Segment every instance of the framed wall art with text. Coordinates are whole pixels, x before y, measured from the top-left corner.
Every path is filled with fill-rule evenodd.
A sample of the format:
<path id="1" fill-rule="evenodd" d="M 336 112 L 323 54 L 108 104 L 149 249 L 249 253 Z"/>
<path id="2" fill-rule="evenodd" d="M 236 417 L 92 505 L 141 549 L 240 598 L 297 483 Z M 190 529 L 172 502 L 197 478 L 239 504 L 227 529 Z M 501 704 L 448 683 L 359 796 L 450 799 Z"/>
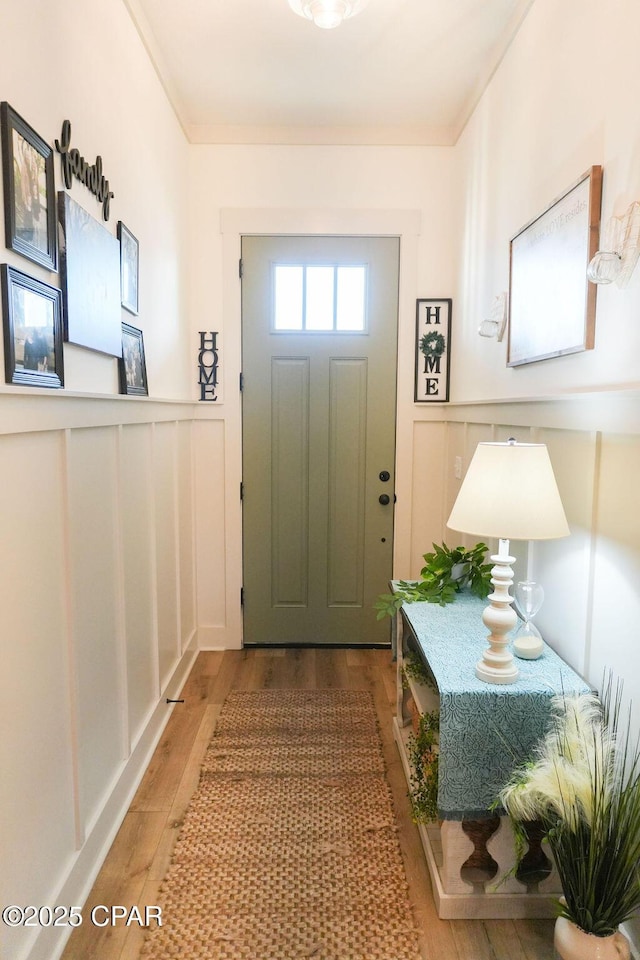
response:
<path id="1" fill-rule="evenodd" d="M 414 391 L 414 402 L 447 402 L 449 398 L 450 350 L 452 299 L 417 299 L 416 304 L 415 380 Z"/>
<path id="2" fill-rule="evenodd" d="M 593 166 L 537 217 L 526 225 L 510 241 L 508 366 L 515 366 L 592 349 L 595 338 L 596 286 L 588 281 L 586 273 L 588 265 L 598 247 L 602 183 L 602 167 Z"/>

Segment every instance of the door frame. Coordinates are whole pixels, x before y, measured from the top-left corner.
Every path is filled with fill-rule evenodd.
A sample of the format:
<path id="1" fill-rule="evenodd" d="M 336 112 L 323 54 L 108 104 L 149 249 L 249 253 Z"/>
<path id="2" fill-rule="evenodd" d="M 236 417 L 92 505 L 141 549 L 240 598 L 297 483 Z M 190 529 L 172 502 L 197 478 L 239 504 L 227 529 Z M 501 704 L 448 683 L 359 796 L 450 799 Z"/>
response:
<path id="1" fill-rule="evenodd" d="M 218 404 L 207 405 L 209 418 L 225 420 L 224 452 L 225 602 L 225 624 L 212 629 L 204 644 L 235 649 L 242 648 L 242 612 L 240 604 L 242 581 L 242 511 L 239 493 L 242 476 L 242 411 L 239 377 L 241 369 L 241 286 L 238 267 L 241 254 L 241 238 L 248 235 L 391 236 L 400 238 L 396 415 L 396 504 L 394 524 L 393 572 L 408 570 L 411 544 L 411 476 L 413 421 L 413 346 L 418 275 L 418 255 L 421 215 L 419 210 L 285 210 L 256 208 L 252 209 L 221 209 L 220 214 L 223 274 L 222 314 L 226 321 L 220 337 L 221 380 Z"/>

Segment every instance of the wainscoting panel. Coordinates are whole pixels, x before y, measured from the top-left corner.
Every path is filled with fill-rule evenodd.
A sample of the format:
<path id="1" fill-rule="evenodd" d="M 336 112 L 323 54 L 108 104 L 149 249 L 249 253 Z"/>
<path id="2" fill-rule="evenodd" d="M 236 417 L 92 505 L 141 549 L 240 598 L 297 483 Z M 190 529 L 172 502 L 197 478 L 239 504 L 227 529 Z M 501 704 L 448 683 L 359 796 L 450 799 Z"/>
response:
<path id="1" fill-rule="evenodd" d="M 192 422 L 178 422 L 177 427 L 178 454 L 177 459 L 178 485 L 178 533 L 180 581 L 179 585 L 180 607 L 180 634 L 181 652 L 184 652 L 195 636 L 196 628 L 196 592 L 194 525 L 194 496 L 193 453 L 192 449 L 194 428 Z"/>
<path id="2" fill-rule="evenodd" d="M 172 423 L 154 425 L 153 436 L 153 492 L 155 536 L 156 540 L 157 623 L 160 687 L 164 687 L 175 665 L 181 646 L 179 639 L 180 612 L 178 591 L 179 579 L 177 457 L 177 425 Z"/>
<path id="3" fill-rule="evenodd" d="M 592 641 L 590 652 L 590 669 L 597 682 L 610 669 L 615 677 L 624 678 L 625 693 L 632 700 L 637 730 L 640 727 L 640 437 L 605 432 L 602 436 L 597 491 L 593 575 Z"/>
<path id="4" fill-rule="evenodd" d="M 76 833 L 67 633 L 65 535 L 60 505 L 65 501 L 62 462 L 63 435 L 57 432 L 29 435 L 4 435 L 0 437 L 0 474 L 2 478 L 2 550 L 0 554 L 0 607 L 2 614 L 2 677 L 0 763 L 2 781 L 0 819 L 4 826 L 0 848 L 0 899 L 3 904 L 51 903 L 58 875 L 69 867 L 76 848 Z M 26 933 L 5 928 L 6 957 L 19 955 Z"/>
<path id="5" fill-rule="evenodd" d="M 152 424 L 126 426 L 121 428 L 120 451 L 120 492 L 121 538 L 126 654 L 129 747 L 136 743 L 159 695 L 158 664 L 155 622 L 155 543 L 153 533 L 153 507 L 149 492 L 152 488 Z"/>
<path id="6" fill-rule="evenodd" d="M 640 645 L 636 636 L 640 618 L 640 516 L 638 486 L 640 471 L 640 396 L 631 390 L 543 400 L 451 405 L 432 410 L 420 410 L 421 420 L 414 423 L 412 530 L 412 570 L 395 570 L 396 577 L 418 576 L 423 545 L 443 539 L 450 544 L 459 536 L 444 526 L 461 483 L 455 476 L 456 458 L 461 458 L 463 475 L 479 441 L 516 439 L 522 442 L 543 442 L 547 444 L 571 531 L 570 538 L 535 543 L 511 543 L 516 581 L 528 577 L 539 581 L 545 589 L 545 601 L 536 621 L 546 641 L 593 685 L 600 688 L 604 670 L 623 680 L 625 699 L 631 702 L 636 728 L 640 730 Z M 431 489 L 437 489 L 438 463 L 442 472 L 443 510 L 425 508 L 425 477 L 429 476 Z M 467 544 L 481 537 L 460 537 Z"/>
<path id="7" fill-rule="evenodd" d="M 85 836 L 97 815 L 114 773 L 125 758 L 125 700 L 123 686 L 124 671 L 121 656 L 120 586 L 118 564 L 117 427 L 68 431 L 67 437 L 67 476 L 70 561 L 71 561 L 70 598 L 74 680 L 75 684 L 78 779 L 81 836 Z"/>
<path id="8" fill-rule="evenodd" d="M 413 455 L 412 509 L 411 540 L 411 571 L 400 572 L 400 576 L 417 578 L 424 563 L 423 555 L 432 549 L 432 542 L 440 539 L 440 531 L 444 528 L 445 488 L 446 465 L 445 460 L 445 444 L 447 436 L 447 425 L 442 423 L 426 422 L 418 422 L 414 424 Z"/>
<path id="9" fill-rule="evenodd" d="M 241 530 L 237 529 L 235 539 L 227 537 L 227 521 L 225 506 L 227 495 L 225 488 L 225 422 L 220 420 L 204 420 L 193 424 L 195 460 L 196 531 L 195 535 L 196 549 L 198 628 L 198 646 L 203 649 L 238 645 L 227 640 L 226 625 L 229 614 L 226 607 L 227 573 L 231 554 L 236 558 L 242 557 Z M 232 491 L 240 505 L 240 489 Z"/>
<path id="10" fill-rule="evenodd" d="M 0 795 L 0 820 L 8 825 L 0 850 L 0 898 L 5 903 L 82 904 L 124 815 L 171 711 L 163 698 L 178 696 L 194 657 L 196 637 L 192 421 L 195 408 L 190 404 L 24 392 L 3 394 L 0 418 L 0 466 L 4 499 L 0 569 L 4 684 L 0 760 L 5 788 Z M 2 955 L 20 960 L 51 960 L 59 955 L 68 929 L 1 929 Z M 207 511 L 223 510 L 214 493 Z"/>
<path id="11" fill-rule="evenodd" d="M 589 632 L 590 591 L 592 584 L 592 531 L 597 460 L 597 436 L 595 432 L 587 431 L 544 429 L 536 431 L 536 440 L 547 444 L 571 533 L 570 538 L 536 543 L 532 549 L 534 567 L 545 571 L 545 600 L 539 619 L 541 630 L 543 622 L 554 635 L 556 650 L 582 674 L 587 670 L 585 639 Z"/>

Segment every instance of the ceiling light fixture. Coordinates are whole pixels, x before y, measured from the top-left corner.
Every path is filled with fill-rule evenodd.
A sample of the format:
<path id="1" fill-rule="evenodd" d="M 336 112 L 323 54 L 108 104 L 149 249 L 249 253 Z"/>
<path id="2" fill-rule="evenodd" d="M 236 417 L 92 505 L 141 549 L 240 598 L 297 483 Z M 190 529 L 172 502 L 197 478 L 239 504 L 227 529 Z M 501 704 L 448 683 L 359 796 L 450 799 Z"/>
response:
<path id="1" fill-rule="evenodd" d="M 288 0 L 291 9 L 297 14 L 311 20 L 318 26 L 325 29 L 329 29 L 339 26 L 342 21 L 359 13 L 367 4 L 370 0 Z"/>

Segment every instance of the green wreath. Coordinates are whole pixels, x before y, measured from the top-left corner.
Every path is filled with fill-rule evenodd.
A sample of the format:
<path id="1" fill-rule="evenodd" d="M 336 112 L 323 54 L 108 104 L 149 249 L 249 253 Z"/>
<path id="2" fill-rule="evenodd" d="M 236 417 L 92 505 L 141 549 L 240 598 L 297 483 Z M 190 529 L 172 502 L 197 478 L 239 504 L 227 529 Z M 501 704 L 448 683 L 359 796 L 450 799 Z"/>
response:
<path id="1" fill-rule="evenodd" d="M 443 354 L 446 347 L 446 341 L 443 335 L 435 331 L 424 334 L 420 339 L 419 346 L 422 353 L 427 357 L 440 358 Z"/>

